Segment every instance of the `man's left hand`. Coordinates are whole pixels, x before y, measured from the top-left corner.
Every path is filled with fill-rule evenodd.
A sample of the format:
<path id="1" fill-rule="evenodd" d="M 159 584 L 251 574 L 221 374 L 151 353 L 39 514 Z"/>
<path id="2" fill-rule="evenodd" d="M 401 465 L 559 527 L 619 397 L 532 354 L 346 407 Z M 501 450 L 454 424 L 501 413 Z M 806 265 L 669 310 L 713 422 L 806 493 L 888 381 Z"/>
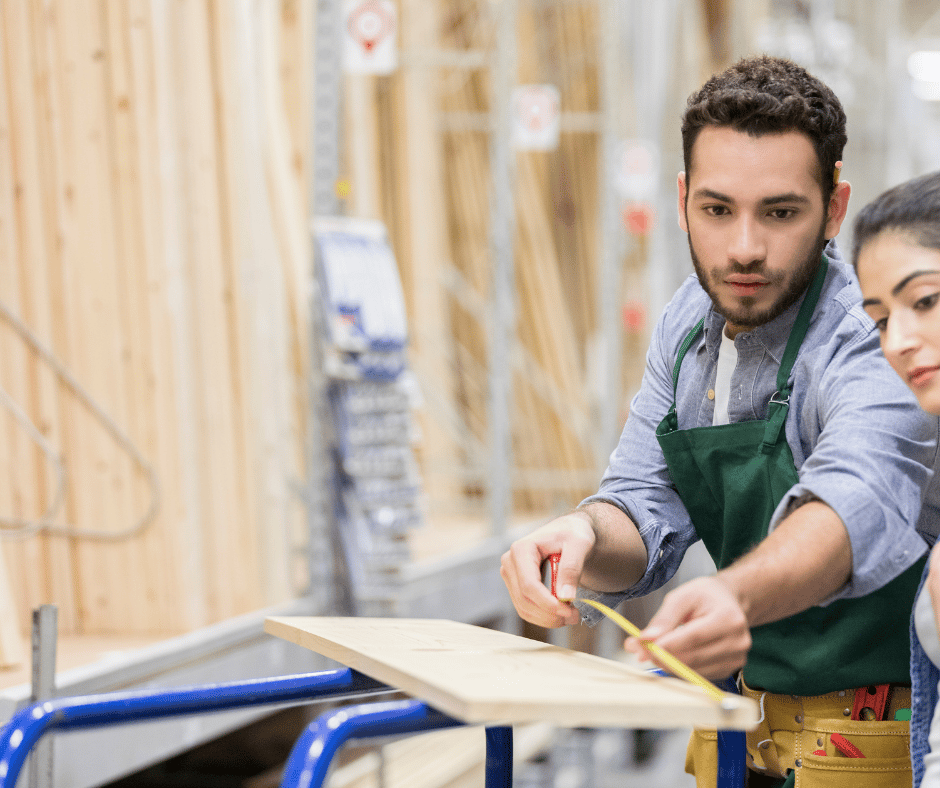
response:
<path id="1" fill-rule="evenodd" d="M 728 677 L 744 665 L 751 643 L 748 620 L 737 597 L 728 586 L 717 577 L 701 577 L 683 584 L 666 595 L 659 609 L 639 638 L 629 638 L 624 645 L 626 649 L 638 655 L 642 661 L 656 659 L 643 647 L 642 640 L 652 641 L 707 678 L 717 680 Z"/>

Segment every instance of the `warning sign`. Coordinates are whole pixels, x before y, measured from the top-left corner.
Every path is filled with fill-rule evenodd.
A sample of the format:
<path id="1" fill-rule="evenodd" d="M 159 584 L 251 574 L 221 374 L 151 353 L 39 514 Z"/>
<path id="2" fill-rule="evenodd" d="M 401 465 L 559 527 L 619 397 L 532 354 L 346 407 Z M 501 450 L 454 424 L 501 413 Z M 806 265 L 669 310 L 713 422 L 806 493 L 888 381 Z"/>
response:
<path id="1" fill-rule="evenodd" d="M 619 152 L 619 168 L 616 174 L 618 188 L 623 198 L 638 201 L 650 200 L 656 196 L 660 169 L 660 154 L 659 147 L 651 141 L 642 139 L 632 139 L 622 142 Z"/>
<path id="2" fill-rule="evenodd" d="M 376 74 L 390 74 L 397 68 L 397 10 L 392 0 L 346 0 L 344 4 L 344 33 L 343 62 L 344 70 L 349 73 Z"/>
<path id="3" fill-rule="evenodd" d="M 549 84 L 533 84 L 516 87 L 512 94 L 513 142 L 515 148 L 521 150 L 553 150 L 558 148 L 560 132 L 560 93 L 556 86 Z"/>
<path id="4" fill-rule="evenodd" d="M 629 233 L 635 236 L 648 236 L 654 226 L 655 218 L 655 212 L 652 206 L 647 203 L 641 202 L 628 202 L 623 209 L 623 221 Z"/>

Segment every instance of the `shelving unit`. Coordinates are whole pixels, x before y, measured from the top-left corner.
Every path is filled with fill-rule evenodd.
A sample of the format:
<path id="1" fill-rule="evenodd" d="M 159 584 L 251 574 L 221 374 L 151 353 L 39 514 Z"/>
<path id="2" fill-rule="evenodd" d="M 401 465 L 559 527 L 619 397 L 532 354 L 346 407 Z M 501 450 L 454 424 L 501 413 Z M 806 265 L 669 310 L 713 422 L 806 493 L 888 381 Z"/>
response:
<path id="1" fill-rule="evenodd" d="M 413 456 L 414 431 L 411 420 L 412 400 L 406 388 L 408 335 L 404 301 L 397 266 L 383 225 L 376 222 L 329 217 L 315 220 L 313 228 L 316 272 L 324 330 L 320 339 L 330 419 L 328 430 L 332 466 L 331 483 L 335 544 L 342 545 L 340 578 L 346 581 L 338 593 L 355 614 L 374 616 L 391 615 L 404 566 L 409 563 L 408 533 L 423 522 L 419 504 L 421 483 Z"/>

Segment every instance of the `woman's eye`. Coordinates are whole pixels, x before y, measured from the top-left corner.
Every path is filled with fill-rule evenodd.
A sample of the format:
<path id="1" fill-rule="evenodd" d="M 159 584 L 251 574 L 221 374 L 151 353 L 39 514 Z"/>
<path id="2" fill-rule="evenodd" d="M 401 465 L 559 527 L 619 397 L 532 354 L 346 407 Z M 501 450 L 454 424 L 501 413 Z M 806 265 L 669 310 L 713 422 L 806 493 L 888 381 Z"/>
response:
<path id="1" fill-rule="evenodd" d="M 887 317 L 885 317 L 875 320 L 875 325 L 880 334 L 885 332 L 887 327 Z"/>
<path id="2" fill-rule="evenodd" d="M 917 300 L 914 305 L 914 308 L 920 311 L 928 310 L 935 306 L 940 298 L 940 293 L 934 293 Z"/>

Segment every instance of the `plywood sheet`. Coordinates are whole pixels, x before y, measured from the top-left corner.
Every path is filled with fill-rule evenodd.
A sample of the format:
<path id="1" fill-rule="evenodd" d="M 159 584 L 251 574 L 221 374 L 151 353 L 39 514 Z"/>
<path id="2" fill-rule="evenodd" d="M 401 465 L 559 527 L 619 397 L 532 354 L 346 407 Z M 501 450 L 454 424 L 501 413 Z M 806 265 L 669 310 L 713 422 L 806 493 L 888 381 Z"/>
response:
<path id="1" fill-rule="evenodd" d="M 730 695 L 724 709 L 700 689 L 676 679 L 657 677 L 622 663 L 490 629 L 446 620 L 324 617 L 284 617 L 266 619 L 266 632 L 307 648 L 417 697 L 450 715 L 469 723 L 508 724 L 547 722 L 566 727 L 603 727 L 670 728 L 713 725 L 722 728 L 751 728 L 758 720 L 757 708 L 750 700 Z"/>

